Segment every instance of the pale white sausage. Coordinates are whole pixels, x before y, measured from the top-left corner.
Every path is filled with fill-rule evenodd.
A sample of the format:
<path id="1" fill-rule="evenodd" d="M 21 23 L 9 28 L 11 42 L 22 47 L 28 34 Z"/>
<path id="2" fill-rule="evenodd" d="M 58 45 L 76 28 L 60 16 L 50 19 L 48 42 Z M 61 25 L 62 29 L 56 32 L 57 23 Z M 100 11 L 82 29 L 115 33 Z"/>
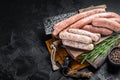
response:
<path id="1" fill-rule="evenodd" d="M 63 45 L 75 48 L 85 50 L 93 50 L 94 49 L 94 45 L 92 44 L 86 44 L 78 42 L 67 40 L 62 40 Z"/>
<path id="2" fill-rule="evenodd" d="M 62 39 L 68 40 L 75 41 L 88 44 L 92 43 L 92 39 L 90 37 L 83 35 L 76 34 L 67 32 L 68 31 L 62 31 L 61 33 L 60 31 L 59 38 Z"/>
<path id="3" fill-rule="evenodd" d="M 68 32 L 76 34 L 83 35 L 90 37 L 92 40 L 96 42 L 100 40 L 101 36 L 99 33 L 93 33 L 85 30 L 79 29 L 69 29 Z"/>

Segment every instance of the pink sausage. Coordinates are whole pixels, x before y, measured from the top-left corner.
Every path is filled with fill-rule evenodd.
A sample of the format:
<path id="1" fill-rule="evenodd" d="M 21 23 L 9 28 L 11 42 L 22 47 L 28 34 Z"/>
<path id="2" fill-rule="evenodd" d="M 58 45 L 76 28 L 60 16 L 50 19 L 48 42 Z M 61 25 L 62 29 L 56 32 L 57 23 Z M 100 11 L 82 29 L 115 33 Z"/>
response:
<path id="1" fill-rule="evenodd" d="M 106 28 L 98 27 L 96 27 L 92 25 L 86 25 L 81 29 L 85 30 L 95 33 L 100 33 L 102 35 L 109 35 L 113 33 L 113 31 Z"/>
<path id="2" fill-rule="evenodd" d="M 93 19 L 94 20 L 96 18 L 120 18 L 120 16 L 118 14 L 111 12 L 108 12 L 104 13 L 100 13 L 89 16 L 82 19 L 71 25 L 70 28 L 81 28 L 86 25 L 91 23 Z"/>
<path id="3" fill-rule="evenodd" d="M 110 29 L 116 32 L 120 32 L 120 24 L 118 22 L 105 18 L 95 18 L 92 22 L 93 25 L 98 27 L 102 27 Z"/>
<path id="4" fill-rule="evenodd" d="M 57 36 L 59 33 L 61 31 L 69 26 L 75 22 L 81 19 L 89 16 L 94 14 L 99 13 L 105 12 L 105 9 L 95 9 L 81 13 L 79 13 L 70 17 L 70 18 L 64 20 L 54 25 L 53 29 L 54 29 L 53 33 L 51 33 L 55 36 Z"/>

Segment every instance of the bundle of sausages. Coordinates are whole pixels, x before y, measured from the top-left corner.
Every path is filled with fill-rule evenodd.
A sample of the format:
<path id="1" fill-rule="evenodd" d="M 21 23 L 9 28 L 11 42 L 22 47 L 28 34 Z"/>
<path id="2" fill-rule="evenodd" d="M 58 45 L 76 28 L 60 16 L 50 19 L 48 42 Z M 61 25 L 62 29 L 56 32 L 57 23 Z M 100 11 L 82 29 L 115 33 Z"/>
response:
<path id="1" fill-rule="evenodd" d="M 106 12 L 106 10 L 102 8 L 98 8 L 100 9 L 95 9 L 80 13 L 77 14 L 56 24 L 55 24 L 53 28 L 54 28 L 53 35 L 55 36 L 59 36 L 60 40 L 61 38 L 62 40 L 63 45 L 69 46 L 75 48 L 86 50 L 92 50 L 94 47 L 93 43 L 99 41 L 101 37 L 101 35 L 107 36 L 113 34 L 111 33 L 115 32 L 119 33 L 120 31 L 120 15 L 113 12 Z"/>

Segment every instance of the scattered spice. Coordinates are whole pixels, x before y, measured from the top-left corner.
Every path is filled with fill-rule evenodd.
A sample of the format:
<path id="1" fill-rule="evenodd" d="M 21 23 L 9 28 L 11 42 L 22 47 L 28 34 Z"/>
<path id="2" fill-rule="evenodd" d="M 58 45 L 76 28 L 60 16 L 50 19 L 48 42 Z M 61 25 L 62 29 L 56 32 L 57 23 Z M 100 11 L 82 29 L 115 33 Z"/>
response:
<path id="1" fill-rule="evenodd" d="M 120 62 L 120 49 L 115 49 L 110 53 L 109 57 L 111 61 L 119 64 Z"/>

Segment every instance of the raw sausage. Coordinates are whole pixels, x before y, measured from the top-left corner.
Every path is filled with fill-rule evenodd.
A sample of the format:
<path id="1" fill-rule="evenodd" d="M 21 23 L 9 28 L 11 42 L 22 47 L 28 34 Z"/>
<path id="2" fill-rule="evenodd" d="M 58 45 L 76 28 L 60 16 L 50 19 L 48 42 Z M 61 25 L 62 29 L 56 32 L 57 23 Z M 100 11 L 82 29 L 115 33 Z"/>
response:
<path id="1" fill-rule="evenodd" d="M 100 33 L 102 35 L 107 35 L 105 36 L 112 34 L 113 32 L 114 31 L 104 28 L 100 27 L 96 27 L 92 25 L 86 25 L 81 29 L 85 30 L 95 33 Z"/>
<path id="2" fill-rule="evenodd" d="M 93 33 L 85 30 L 79 29 L 68 29 L 68 32 L 76 34 L 83 35 L 90 37 L 92 40 L 96 42 L 97 41 L 101 38 L 101 35 L 98 33 Z"/>
<path id="3" fill-rule="evenodd" d="M 93 25 L 99 27 L 104 27 L 112 30 L 116 32 L 120 32 L 120 24 L 118 22 L 105 18 L 95 18 L 92 22 Z"/>
<path id="4" fill-rule="evenodd" d="M 90 37 L 83 35 L 81 35 L 70 33 L 66 31 L 62 31 L 61 33 L 60 31 L 59 38 L 62 39 L 68 40 L 75 41 L 88 44 L 92 43 L 92 39 Z"/>
<path id="5" fill-rule="evenodd" d="M 118 14 L 111 12 L 107 12 L 105 13 L 100 13 L 89 16 L 78 21 L 70 26 L 72 28 L 81 28 L 86 25 L 91 23 L 93 19 L 98 18 L 120 18 L 120 16 Z"/>
<path id="6" fill-rule="evenodd" d="M 110 18 L 110 20 L 116 21 L 116 22 L 120 23 L 120 18 Z"/>
<path id="7" fill-rule="evenodd" d="M 93 50 L 94 46 L 93 44 L 86 44 L 78 42 L 67 40 L 62 40 L 63 45 L 75 48 L 79 49 L 88 50 Z"/>
<path id="8" fill-rule="evenodd" d="M 89 16 L 94 14 L 99 13 L 105 12 L 105 9 L 95 9 L 81 13 L 79 13 L 71 17 L 60 22 L 56 24 L 55 24 L 53 28 L 54 30 L 52 34 L 55 36 L 57 36 L 59 33 L 61 31 L 75 22 L 81 19 Z"/>

